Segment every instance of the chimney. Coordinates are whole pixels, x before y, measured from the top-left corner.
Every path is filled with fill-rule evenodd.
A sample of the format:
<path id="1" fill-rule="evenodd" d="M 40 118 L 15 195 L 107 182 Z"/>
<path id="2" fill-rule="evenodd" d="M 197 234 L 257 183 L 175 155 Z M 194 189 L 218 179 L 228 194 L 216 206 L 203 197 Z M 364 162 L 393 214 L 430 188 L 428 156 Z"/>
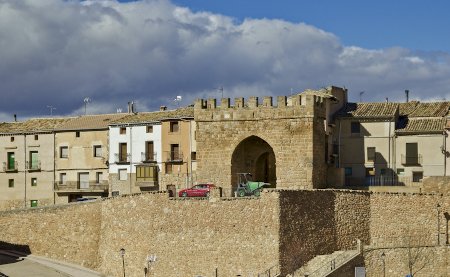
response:
<path id="1" fill-rule="evenodd" d="M 388 101 L 388 97 L 385 98 L 386 103 L 390 102 Z"/>
<path id="2" fill-rule="evenodd" d="M 14 116 L 14 122 L 17 122 L 17 115 L 16 114 L 12 115 Z"/>
<path id="3" fill-rule="evenodd" d="M 405 90 L 406 100 L 407 104 L 409 101 L 409 90 Z"/>
<path id="4" fill-rule="evenodd" d="M 167 106 L 160 106 L 160 111 L 166 111 L 167 110 Z"/>
<path id="5" fill-rule="evenodd" d="M 132 101 L 130 102 L 128 102 L 128 113 L 135 113 L 134 108 L 134 102 Z"/>

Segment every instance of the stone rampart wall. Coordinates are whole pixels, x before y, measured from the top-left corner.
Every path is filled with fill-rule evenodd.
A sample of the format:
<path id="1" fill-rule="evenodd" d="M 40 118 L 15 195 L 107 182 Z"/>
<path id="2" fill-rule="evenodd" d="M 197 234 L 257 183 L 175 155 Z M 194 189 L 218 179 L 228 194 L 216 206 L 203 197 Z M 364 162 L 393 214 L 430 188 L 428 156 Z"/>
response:
<path id="1" fill-rule="evenodd" d="M 448 195 L 450 194 L 450 176 L 431 176 L 429 177 L 425 177 L 423 180 L 423 191 L 427 193 L 440 193 Z"/>

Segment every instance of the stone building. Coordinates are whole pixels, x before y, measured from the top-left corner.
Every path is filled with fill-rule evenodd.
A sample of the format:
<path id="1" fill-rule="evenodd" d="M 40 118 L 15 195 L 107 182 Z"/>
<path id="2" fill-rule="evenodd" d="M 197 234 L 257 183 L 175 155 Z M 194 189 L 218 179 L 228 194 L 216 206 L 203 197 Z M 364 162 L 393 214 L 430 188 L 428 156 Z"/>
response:
<path id="1" fill-rule="evenodd" d="M 42 119 L 33 119 L 22 122 L 0 123 L 0 160 L 1 164 L 0 179 L 1 190 L 0 197 L 0 210 L 50 205 L 55 203 L 55 196 L 53 192 L 53 185 L 55 181 L 54 170 L 54 148 L 55 142 L 54 129 L 70 120 L 70 118 L 46 118 Z"/>
<path id="2" fill-rule="evenodd" d="M 346 89 L 331 87 L 323 91 L 310 91 L 290 97 L 281 96 L 277 98 L 277 106 L 273 105 L 272 97 L 265 97 L 260 104 L 258 97 L 250 97 L 246 103 L 243 98 L 236 98 L 233 106 L 228 98 L 224 98 L 218 106 L 215 99 L 203 100 L 197 100 L 195 104 L 195 121 L 197 125 L 197 148 L 198 166 L 197 173 L 199 181 L 215 183 L 232 193 L 237 184 L 236 173 L 251 173 L 256 180 L 270 183 L 272 187 L 293 189 L 314 188 L 322 188 L 327 186 L 328 152 L 329 135 L 332 131 L 328 125 L 328 121 L 333 113 L 345 104 L 347 97 Z"/>
<path id="3" fill-rule="evenodd" d="M 193 121 L 193 108 L 182 108 L 174 110 L 167 110 L 163 106 L 160 112 L 153 112 L 134 113 L 110 123 L 109 130 L 110 143 L 109 164 L 109 171 L 111 190 L 112 194 L 126 194 L 152 190 L 170 190 L 174 193 L 178 189 L 192 185 L 196 167 L 195 162 L 195 125 Z"/>

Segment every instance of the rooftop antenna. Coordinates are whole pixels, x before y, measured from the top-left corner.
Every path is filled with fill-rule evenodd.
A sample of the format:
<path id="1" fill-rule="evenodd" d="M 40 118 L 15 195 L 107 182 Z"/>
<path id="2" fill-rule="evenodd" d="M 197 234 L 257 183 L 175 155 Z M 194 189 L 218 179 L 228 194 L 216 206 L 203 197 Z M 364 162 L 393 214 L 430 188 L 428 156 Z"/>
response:
<path id="1" fill-rule="evenodd" d="M 366 91 L 363 91 L 359 92 L 359 101 L 361 104 L 362 100 L 362 96 L 365 92 Z"/>
<path id="2" fill-rule="evenodd" d="M 84 102 L 85 110 L 85 116 L 87 113 L 87 104 L 93 101 L 88 97 L 85 97 L 83 101 Z"/>
<path id="3" fill-rule="evenodd" d="M 406 99 L 406 103 L 410 102 L 409 101 L 409 90 L 405 90 Z"/>
<path id="4" fill-rule="evenodd" d="M 53 110 L 56 110 L 56 108 L 50 105 L 46 105 L 48 106 L 46 107 L 50 109 L 50 116 L 52 116 Z"/>
<path id="5" fill-rule="evenodd" d="M 182 96 L 176 96 L 176 97 L 173 101 L 175 102 L 177 107 L 179 107 L 179 102 L 181 102 L 182 98 Z"/>
<path id="6" fill-rule="evenodd" d="M 221 98 L 223 98 L 223 86 L 221 86 L 216 89 L 221 92 Z"/>
<path id="7" fill-rule="evenodd" d="M 122 109 L 121 108 L 117 108 L 116 111 L 116 113 L 122 113 Z"/>

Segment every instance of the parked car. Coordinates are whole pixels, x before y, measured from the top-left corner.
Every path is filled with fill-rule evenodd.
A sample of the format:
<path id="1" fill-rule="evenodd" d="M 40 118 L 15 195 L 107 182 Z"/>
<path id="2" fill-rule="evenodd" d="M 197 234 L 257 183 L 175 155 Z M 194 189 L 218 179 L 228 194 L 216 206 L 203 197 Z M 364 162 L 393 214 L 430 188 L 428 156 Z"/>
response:
<path id="1" fill-rule="evenodd" d="M 190 188 L 181 190 L 179 192 L 179 197 L 208 197 L 211 189 L 217 187 L 213 184 L 199 184 Z"/>

